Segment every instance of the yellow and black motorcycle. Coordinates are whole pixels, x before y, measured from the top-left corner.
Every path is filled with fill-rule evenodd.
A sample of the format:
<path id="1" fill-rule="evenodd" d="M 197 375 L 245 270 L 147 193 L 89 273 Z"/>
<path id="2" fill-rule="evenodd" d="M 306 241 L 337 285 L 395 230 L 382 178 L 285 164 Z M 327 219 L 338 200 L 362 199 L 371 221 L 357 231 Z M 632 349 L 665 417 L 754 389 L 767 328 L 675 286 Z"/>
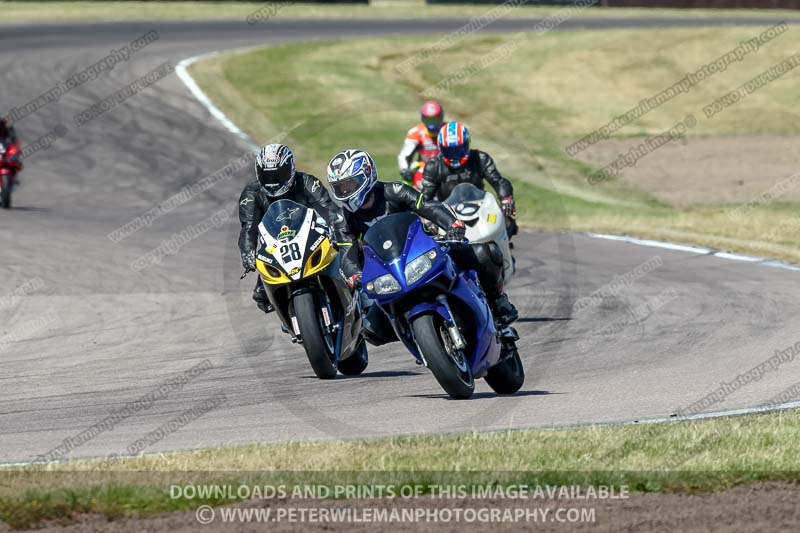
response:
<path id="1" fill-rule="evenodd" d="M 331 243 L 328 224 L 315 210 L 288 200 L 280 200 L 270 205 L 259 226 L 259 246 L 256 265 L 270 301 L 293 342 L 302 344 L 315 374 L 321 379 L 333 379 L 339 373 L 356 376 L 364 371 L 368 363 L 367 346 L 360 334 L 362 318 L 358 295 L 351 292 L 340 273 L 338 253 Z"/>

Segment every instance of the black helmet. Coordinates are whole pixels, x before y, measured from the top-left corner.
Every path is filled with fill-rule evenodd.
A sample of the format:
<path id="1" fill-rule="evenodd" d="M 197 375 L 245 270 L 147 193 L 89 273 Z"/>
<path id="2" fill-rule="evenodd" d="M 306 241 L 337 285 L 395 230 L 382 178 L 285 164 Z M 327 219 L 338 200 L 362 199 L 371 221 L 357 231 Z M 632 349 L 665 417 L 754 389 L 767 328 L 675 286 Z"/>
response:
<path id="1" fill-rule="evenodd" d="M 4 138 L 8 136 L 9 134 L 9 125 L 6 118 L 4 117 L 0 117 L 0 138 Z"/>
<path id="2" fill-rule="evenodd" d="M 295 166 L 293 152 L 284 144 L 269 144 L 261 148 L 255 160 L 255 169 L 256 177 L 268 196 L 280 196 L 286 193 L 294 183 L 295 173 Z"/>

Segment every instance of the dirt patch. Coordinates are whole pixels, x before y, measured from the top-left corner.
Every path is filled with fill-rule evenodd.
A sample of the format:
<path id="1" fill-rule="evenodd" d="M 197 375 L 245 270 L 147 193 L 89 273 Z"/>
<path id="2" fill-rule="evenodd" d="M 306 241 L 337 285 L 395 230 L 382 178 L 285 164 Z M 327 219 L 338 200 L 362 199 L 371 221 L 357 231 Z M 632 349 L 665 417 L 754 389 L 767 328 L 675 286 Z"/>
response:
<path id="1" fill-rule="evenodd" d="M 462 532 L 466 530 L 519 531 L 523 529 L 535 529 L 541 531 L 598 531 L 603 532 L 636 531 L 668 532 L 701 531 L 749 532 L 798 530 L 800 526 L 800 484 L 774 482 L 753 484 L 716 493 L 630 494 L 627 499 L 605 500 L 579 500 L 575 499 L 543 500 L 477 499 L 449 500 L 435 499 L 309 500 L 286 502 L 248 502 L 225 509 L 269 509 L 273 516 L 282 508 L 310 508 L 349 509 L 363 513 L 368 508 L 390 510 L 394 508 L 437 509 L 439 518 L 454 517 L 458 509 L 466 519 L 468 509 L 534 510 L 540 515 L 546 509 L 551 509 L 546 520 L 489 523 L 477 521 L 419 521 L 415 523 L 379 523 L 371 522 L 319 523 L 281 521 L 220 523 L 221 508 L 214 509 L 216 518 L 210 525 L 199 526 L 194 511 L 167 514 L 145 519 L 128 519 L 111 522 L 88 516 L 83 522 L 65 527 L 50 527 L 44 531 L 75 532 L 79 531 L 108 532 L 192 532 L 201 529 L 211 531 L 350 531 L 372 531 L 377 530 Z M 554 521 L 558 508 L 577 510 L 562 512 L 562 519 L 579 517 L 581 510 L 594 510 L 594 521 Z"/>
<path id="2" fill-rule="evenodd" d="M 776 184 L 800 171 L 800 138 L 773 136 L 742 136 L 738 137 L 720 137 L 690 138 L 684 143 L 679 140 L 663 146 L 639 159 L 634 166 L 622 169 L 622 181 L 648 193 L 676 207 L 684 207 L 694 204 L 711 204 L 745 202 L 753 201 Z M 577 158 L 598 168 L 604 167 L 642 142 L 641 138 L 629 139 L 614 139 L 598 143 L 581 152 Z M 784 201 L 800 201 L 800 180 L 793 188 L 780 198 Z"/>

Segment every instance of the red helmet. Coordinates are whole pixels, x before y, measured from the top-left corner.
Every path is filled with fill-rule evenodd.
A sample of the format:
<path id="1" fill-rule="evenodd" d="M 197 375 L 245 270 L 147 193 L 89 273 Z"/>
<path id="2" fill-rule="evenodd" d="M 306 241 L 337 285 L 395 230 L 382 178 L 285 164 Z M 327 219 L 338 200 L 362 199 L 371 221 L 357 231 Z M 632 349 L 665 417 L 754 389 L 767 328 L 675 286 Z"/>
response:
<path id="1" fill-rule="evenodd" d="M 421 109 L 421 119 L 424 124 L 431 135 L 433 136 L 437 135 L 444 121 L 444 112 L 442 106 L 436 100 L 429 100 L 424 103 Z"/>

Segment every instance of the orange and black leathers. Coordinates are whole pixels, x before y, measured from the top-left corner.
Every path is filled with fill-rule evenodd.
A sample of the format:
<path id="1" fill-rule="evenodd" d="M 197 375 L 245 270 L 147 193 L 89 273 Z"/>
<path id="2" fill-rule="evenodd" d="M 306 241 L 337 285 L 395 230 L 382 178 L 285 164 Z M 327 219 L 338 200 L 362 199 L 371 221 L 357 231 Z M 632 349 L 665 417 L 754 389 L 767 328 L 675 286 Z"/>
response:
<path id="1" fill-rule="evenodd" d="M 426 162 L 439 153 L 436 136 L 431 134 L 424 123 L 420 122 L 408 131 L 405 138 L 403 146 L 398 156 L 398 165 L 401 175 L 406 176 L 406 179 L 410 178 L 411 170 L 411 165 L 416 155 L 420 161 Z"/>

